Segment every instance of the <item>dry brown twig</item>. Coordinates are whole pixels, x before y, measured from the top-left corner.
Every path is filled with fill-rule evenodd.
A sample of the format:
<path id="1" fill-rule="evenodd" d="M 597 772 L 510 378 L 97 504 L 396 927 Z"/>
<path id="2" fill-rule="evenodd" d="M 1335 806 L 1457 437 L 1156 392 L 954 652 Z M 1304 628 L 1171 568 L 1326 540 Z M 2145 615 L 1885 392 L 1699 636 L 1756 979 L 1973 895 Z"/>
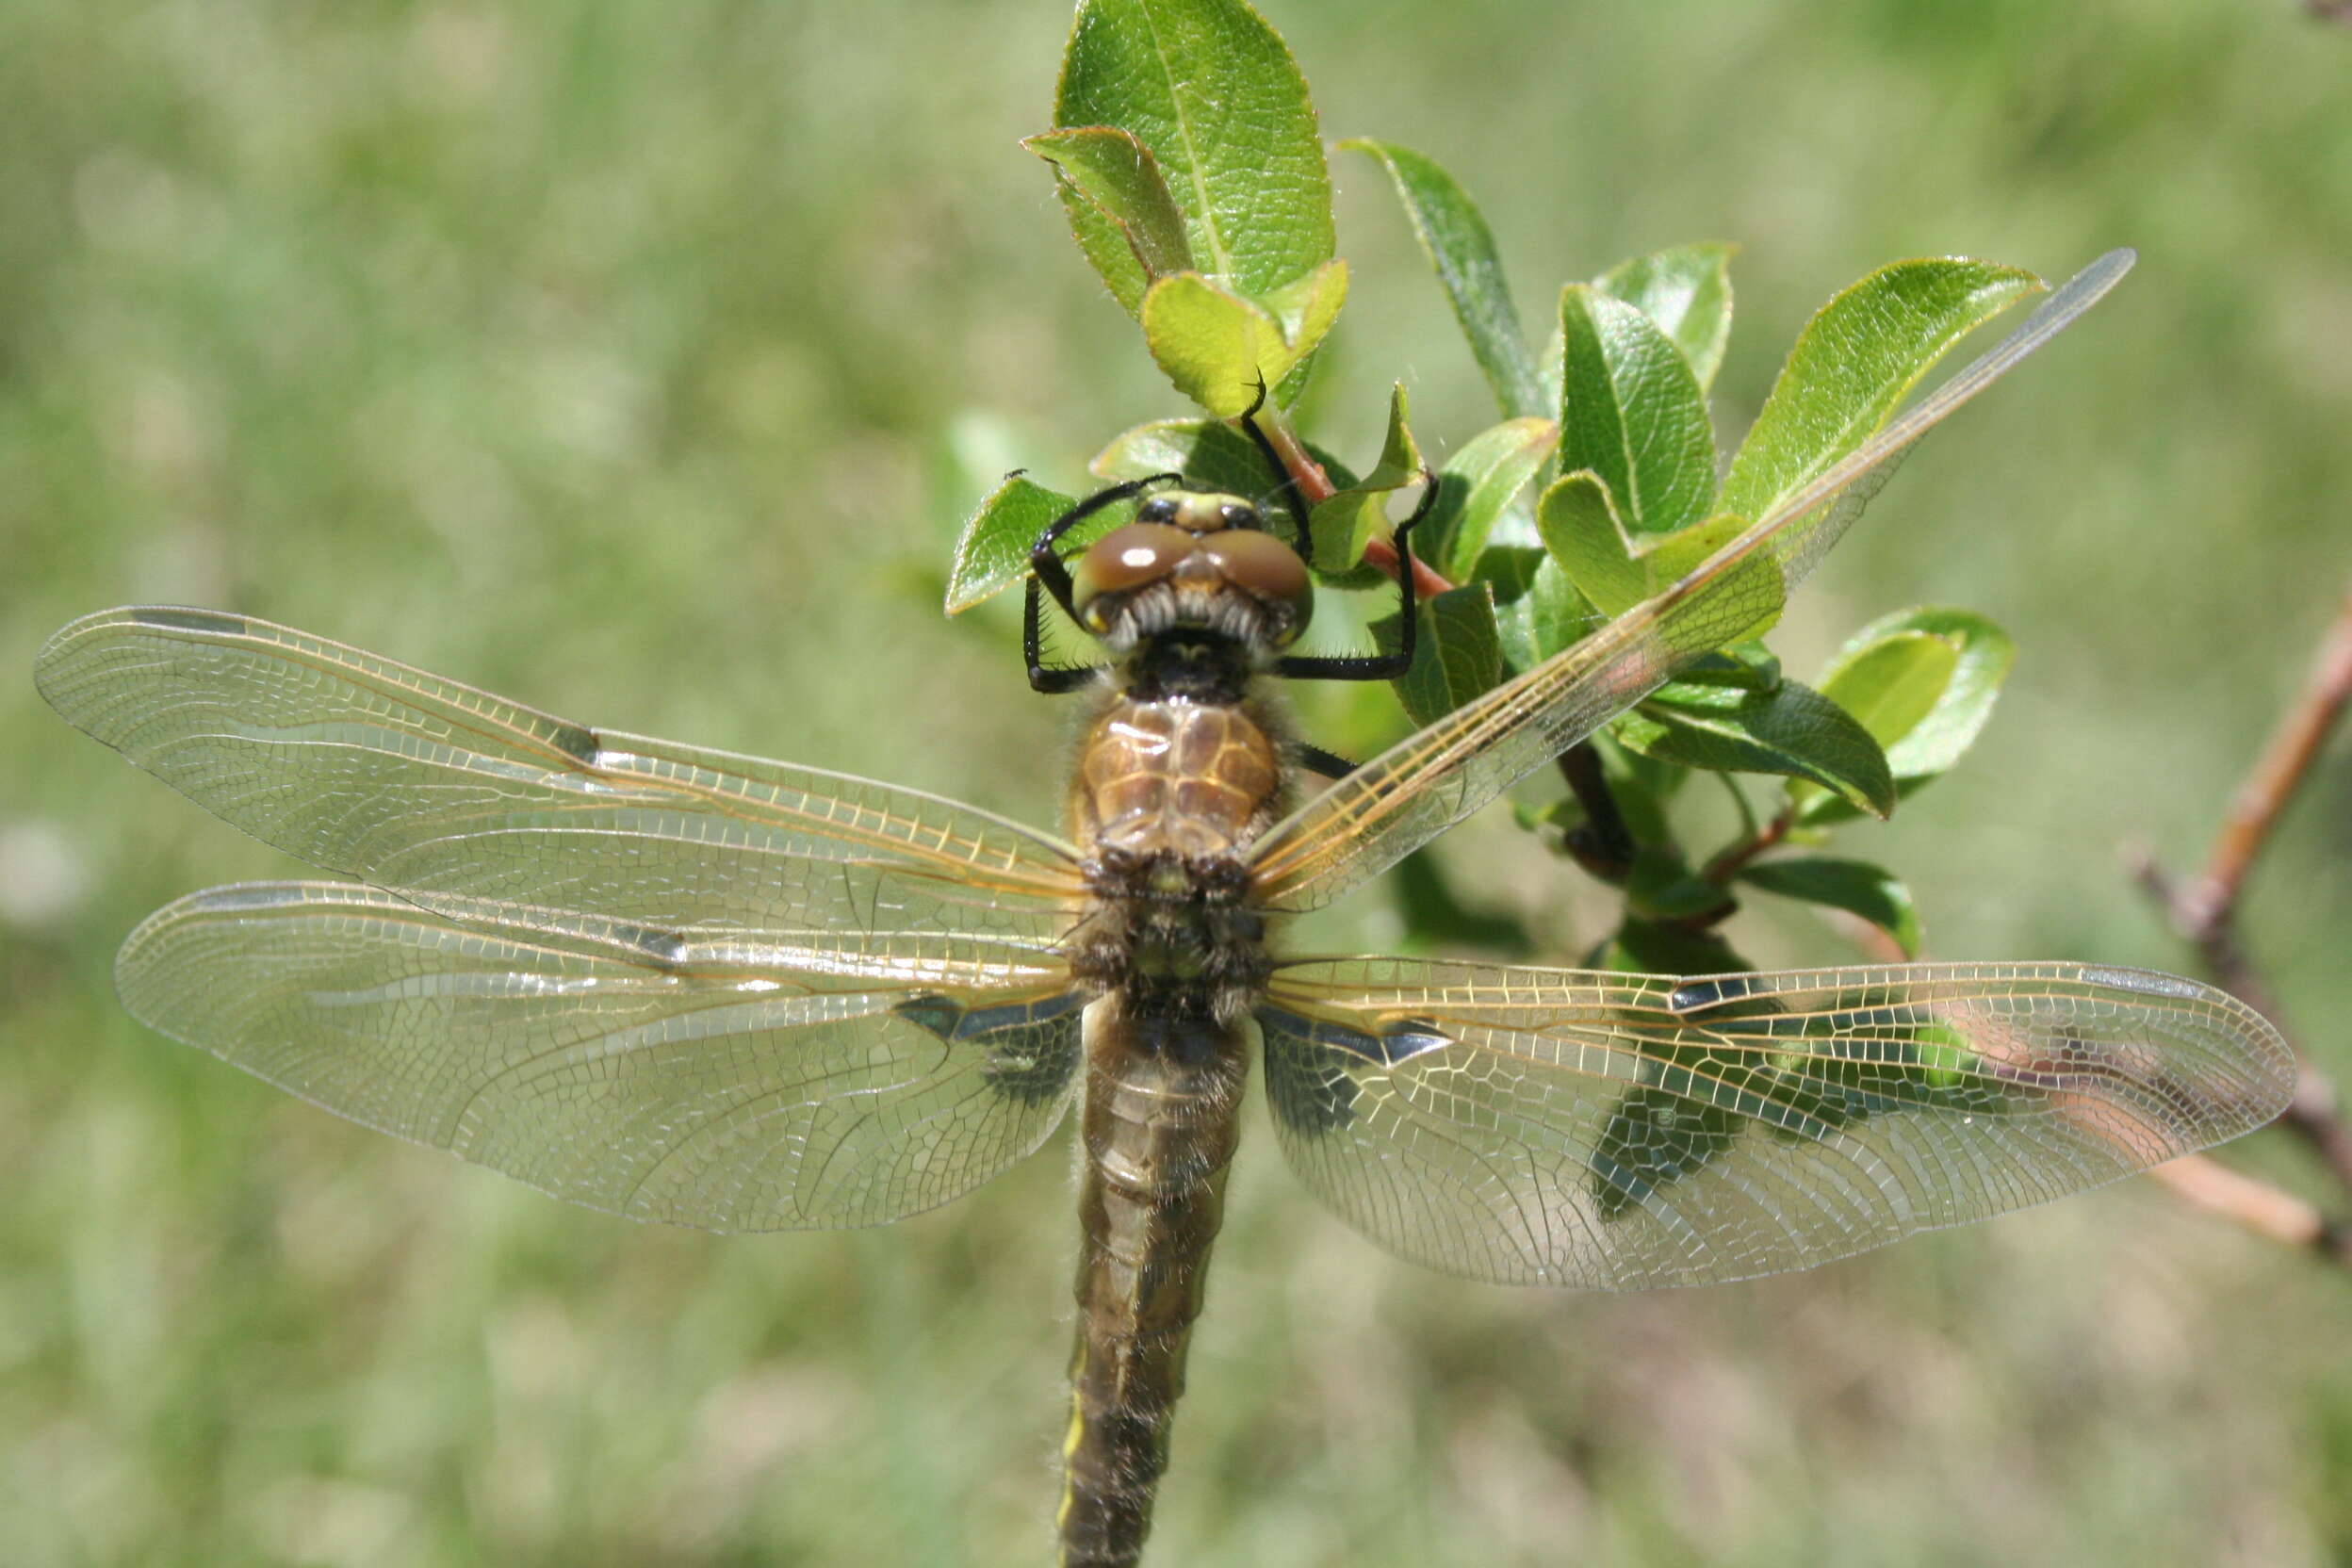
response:
<path id="1" fill-rule="evenodd" d="M 2312 1149 L 2347 1194 L 2352 1194 L 2352 1124 L 2346 1121 L 2335 1085 L 2312 1062 L 2285 1026 L 2268 985 L 2239 941 L 2235 916 L 2248 878 L 2276 825 L 2352 698 L 2352 593 L 2347 593 L 2324 636 L 2305 682 L 2236 792 L 2200 874 L 2185 883 L 2173 878 L 2144 844 L 2129 855 L 2136 879 L 2183 940 L 2195 948 L 2217 982 L 2278 1024 L 2294 1049 L 2298 1068 L 2298 1090 L 2280 1120 Z M 2194 1156 L 2159 1169 L 2167 1184 L 2192 1201 L 2280 1240 L 2313 1248 L 2338 1262 L 2352 1265 L 2352 1222 L 2328 1219 L 2321 1211 L 2283 1191 Z"/>

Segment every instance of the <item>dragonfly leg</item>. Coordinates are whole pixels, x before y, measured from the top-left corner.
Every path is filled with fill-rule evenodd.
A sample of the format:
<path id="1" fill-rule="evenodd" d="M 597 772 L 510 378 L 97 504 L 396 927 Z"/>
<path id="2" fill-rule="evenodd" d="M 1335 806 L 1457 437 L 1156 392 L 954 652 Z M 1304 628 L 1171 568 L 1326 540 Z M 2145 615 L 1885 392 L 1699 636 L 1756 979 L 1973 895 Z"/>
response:
<path id="1" fill-rule="evenodd" d="M 1106 666 L 1087 665 L 1051 666 L 1042 662 L 1041 615 L 1042 594 L 1038 581 L 1033 577 L 1026 585 L 1024 600 L 1023 645 L 1028 679 L 1033 691 L 1045 694 L 1059 694 L 1080 690 L 1094 681 Z"/>
<path id="2" fill-rule="evenodd" d="M 1432 475 L 1423 469 L 1423 493 L 1412 514 L 1396 528 L 1395 538 L 1397 550 L 1401 623 L 1397 648 L 1387 654 L 1334 657 L 1287 656 L 1274 662 L 1274 673 L 1291 678 L 1343 680 L 1392 679 L 1403 675 L 1412 665 L 1417 645 L 1416 581 L 1410 535 L 1432 510 L 1439 490 Z"/>
<path id="3" fill-rule="evenodd" d="M 1071 597 L 1072 582 L 1068 567 L 1053 547 L 1060 537 L 1075 525 L 1110 505 L 1133 497 L 1153 484 L 1184 482 L 1181 473 L 1159 473 L 1107 487 L 1078 502 L 1045 528 L 1032 546 L 1030 557 L 1034 581 L 1042 585 L 1061 609 L 1074 620 L 1078 618 Z"/>
<path id="4" fill-rule="evenodd" d="M 1155 483 L 1183 482 L 1181 474 L 1160 473 L 1108 487 L 1078 502 L 1044 529 L 1033 544 L 1030 554 L 1032 573 L 1027 588 L 1024 611 L 1024 656 L 1030 683 L 1034 691 L 1050 694 L 1079 690 L 1096 678 L 1096 666 L 1048 666 L 1042 662 L 1040 587 L 1073 620 L 1079 619 L 1072 599 L 1072 580 L 1068 567 L 1054 547 L 1062 535 L 1082 521 L 1108 506 L 1133 497 Z"/>
<path id="5" fill-rule="evenodd" d="M 1267 389 L 1262 375 L 1258 378 L 1256 397 L 1237 419 L 1270 468 L 1294 523 L 1293 546 L 1302 562 L 1312 565 L 1312 543 L 1309 529 L 1309 512 L 1293 476 L 1255 416 L 1267 399 Z"/>
<path id="6" fill-rule="evenodd" d="M 1335 780 L 1345 777 L 1355 770 L 1358 764 L 1322 748 L 1304 742 L 1294 742 L 1295 757 L 1299 765 L 1321 776 Z"/>

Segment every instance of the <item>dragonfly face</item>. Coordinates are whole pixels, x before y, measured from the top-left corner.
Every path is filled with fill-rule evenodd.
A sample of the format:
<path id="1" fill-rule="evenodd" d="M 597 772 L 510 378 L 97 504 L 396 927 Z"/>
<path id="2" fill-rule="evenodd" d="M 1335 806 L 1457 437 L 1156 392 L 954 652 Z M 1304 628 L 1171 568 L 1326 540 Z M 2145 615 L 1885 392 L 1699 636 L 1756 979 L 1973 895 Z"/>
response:
<path id="1" fill-rule="evenodd" d="M 1275 652 L 1294 645 L 1309 622 L 1315 596 L 1306 564 L 1296 548 L 1266 532 L 1256 507 L 1236 497 L 1196 493 L 1163 493 L 1138 506 L 1135 519 L 1088 547 L 1073 574 L 1072 603 L 1081 624 L 1116 655 L 1125 655 L 1154 636 L 1184 627 L 1210 632 L 1247 650 Z"/>
<path id="2" fill-rule="evenodd" d="M 1080 1353 L 1062 1529 L 1066 1562 L 1132 1562 L 1140 1552 L 1250 1059 L 1259 1057 L 1282 1149 L 1308 1186 L 1355 1228 L 1404 1257 L 1474 1278 L 1615 1290 L 1707 1282 L 1791 1269 L 2090 1187 L 2262 1125 L 2286 1103 L 2294 1074 L 2275 1030 L 2226 994 L 2165 976 L 2071 963 L 1950 964 L 1670 978 L 1396 957 L 1285 957 L 1270 943 L 1282 915 L 1321 906 L 1458 822 L 1775 603 L 1919 435 L 2088 307 L 2129 263 L 2111 256 L 2065 287 L 2013 336 L 1666 592 L 1290 808 L 1287 741 L 1259 695 L 1151 684 L 1156 649 L 1223 645 L 1251 669 L 1306 625 L 1304 568 L 1236 498 L 1162 494 L 1080 563 L 1076 602 L 1122 663 L 1076 782 L 1070 841 L 906 787 L 587 727 L 330 641 L 241 616 L 169 608 L 107 611 L 63 628 L 39 656 L 40 688 L 65 717 L 242 829 L 348 881 L 255 883 L 190 894 L 143 923 L 117 960 L 120 995 L 141 1021 L 359 1121 L 509 1172 L 552 1194 L 633 1217 L 737 1232 L 876 1224 L 954 1200 L 1036 1149 L 1077 1103 L 1083 1142 Z"/>

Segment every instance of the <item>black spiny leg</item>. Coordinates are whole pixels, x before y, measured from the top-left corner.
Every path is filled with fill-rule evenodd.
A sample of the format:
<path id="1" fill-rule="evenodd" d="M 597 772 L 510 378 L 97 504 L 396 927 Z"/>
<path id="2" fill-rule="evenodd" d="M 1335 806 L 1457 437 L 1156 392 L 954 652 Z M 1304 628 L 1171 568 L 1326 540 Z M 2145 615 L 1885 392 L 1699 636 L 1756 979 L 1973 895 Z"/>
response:
<path id="1" fill-rule="evenodd" d="M 1103 666 L 1088 665 L 1050 666 L 1042 662 L 1041 631 L 1041 595 L 1038 581 L 1033 576 L 1025 587 L 1023 644 L 1028 678 L 1034 692 L 1045 694 L 1060 694 L 1082 689 L 1096 678 Z"/>
<path id="2" fill-rule="evenodd" d="M 1413 557 L 1411 550 L 1410 532 L 1430 513 L 1439 491 L 1433 476 L 1423 470 L 1424 492 L 1411 515 L 1394 531 L 1398 554 L 1401 624 L 1398 647 L 1389 654 L 1327 657 L 1287 656 L 1274 662 L 1274 672 L 1288 678 L 1345 680 L 1395 679 L 1411 668 L 1417 645 L 1417 604 Z"/>
<path id="3" fill-rule="evenodd" d="M 1077 524 L 1105 507 L 1135 496 L 1154 483 L 1182 481 L 1180 474 L 1161 473 L 1109 487 L 1081 501 L 1050 524 L 1033 544 L 1030 555 L 1032 573 L 1026 588 L 1024 610 L 1024 654 L 1029 680 L 1035 692 L 1053 695 L 1071 692 L 1089 684 L 1099 672 L 1099 666 L 1049 666 L 1042 663 L 1040 587 L 1074 622 L 1079 619 L 1071 599 L 1072 582 L 1068 567 L 1053 547 L 1061 536 Z"/>
<path id="4" fill-rule="evenodd" d="M 1324 777 L 1335 780 L 1347 776 L 1359 765 L 1324 749 L 1303 742 L 1293 742 L 1296 759 L 1300 766 Z"/>
<path id="5" fill-rule="evenodd" d="M 1294 524 L 1294 547 L 1302 562 L 1312 566 L 1312 544 L 1309 528 L 1309 513 L 1293 475 L 1254 416 L 1266 401 L 1267 389 L 1261 375 L 1254 400 L 1239 417 L 1239 423 L 1272 470 Z"/>

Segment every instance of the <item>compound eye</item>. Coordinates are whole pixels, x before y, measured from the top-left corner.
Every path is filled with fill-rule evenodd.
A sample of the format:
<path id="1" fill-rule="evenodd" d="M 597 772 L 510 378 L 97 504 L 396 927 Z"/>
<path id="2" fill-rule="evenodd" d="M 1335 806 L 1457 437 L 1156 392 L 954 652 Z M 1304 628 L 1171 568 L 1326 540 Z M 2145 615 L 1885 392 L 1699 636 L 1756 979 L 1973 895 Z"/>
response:
<path id="1" fill-rule="evenodd" d="M 1313 585 L 1307 567 L 1291 546 L 1260 529 L 1233 529 L 1205 536 L 1199 547 L 1214 559 L 1224 580 L 1265 604 L 1285 607 L 1289 611 L 1282 641 L 1287 644 L 1305 629 L 1314 602 Z"/>
<path id="2" fill-rule="evenodd" d="M 1141 523 L 1173 523 L 1179 515 L 1180 497 L 1174 494 L 1163 494 L 1150 498 L 1138 506 L 1135 514 L 1135 521 Z"/>
<path id="3" fill-rule="evenodd" d="M 1238 501 L 1229 501 L 1221 504 L 1219 514 L 1225 530 L 1259 530 L 1264 527 L 1263 520 L 1256 507 Z"/>
<path id="4" fill-rule="evenodd" d="M 1072 574 L 1072 604 L 1090 629 L 1101 631 L 1108 620 L 1093 613 L 1093 606 L 1107 596 L 1125 595 L 1169 576 L 1185 558 L 1200 547 L 1200 541 L 1189 531 L 1165 523 L 1145 521 L 1128 524 L 1103 536 L 1084 553 Z"/>

